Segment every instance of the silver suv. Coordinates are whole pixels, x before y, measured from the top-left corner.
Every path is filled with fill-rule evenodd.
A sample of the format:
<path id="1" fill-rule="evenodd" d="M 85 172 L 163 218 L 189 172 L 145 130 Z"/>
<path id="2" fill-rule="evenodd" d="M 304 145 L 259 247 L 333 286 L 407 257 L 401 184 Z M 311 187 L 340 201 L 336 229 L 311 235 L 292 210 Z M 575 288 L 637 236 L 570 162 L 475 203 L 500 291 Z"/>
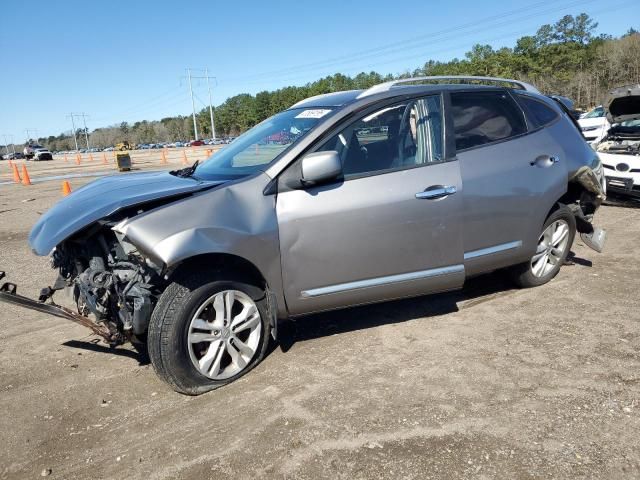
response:
<path id="1" fill-rule="evenodd" d="M 39 303 L 16 294 L 14 284 L 5 284 L 0 299 L 74 320 L 87 326 L 114 345 L 129 341 L 147 350 L 157 374 L 178 392 L 195 395 L 231 382 L 252 369 L 264 356 L 271 336 L 277 338 L 278 319 L 351 306 L 462 288 L 466 278 L 506 267 L 519 287 L 539 286 L 554 278 L 567 257 L 577 230 L 596 251 L 602 248 L 605 233 L 590 223 L 604 196 L 602 170 L 598 157 L 585 141 L 566 107 L 527 84 L 511 80 L 470 77 L 427 77 L 380 84 L 366 91 L 348 91 L 309 98 L 262 122 L 202 164 L 171 172 L 130 174 L 100 179 L 74 192 L 48 211 L 34 227 L 28 239 L 35 254 L 49 256 L 59 275 L 54 285 L 43 290 Z M 78 313 L 48 302 L 55 291 L 71 288 Z"/>

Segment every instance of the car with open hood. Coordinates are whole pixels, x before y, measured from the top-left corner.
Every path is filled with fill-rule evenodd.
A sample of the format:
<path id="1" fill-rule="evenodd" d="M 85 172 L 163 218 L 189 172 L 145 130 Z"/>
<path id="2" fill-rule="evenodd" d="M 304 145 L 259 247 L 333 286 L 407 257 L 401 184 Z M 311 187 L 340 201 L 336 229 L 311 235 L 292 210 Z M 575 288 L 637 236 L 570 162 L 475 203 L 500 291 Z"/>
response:
<path id="1" fill-rule="evenodd" d="M 607 190 L 613 193 L 640 198 L 640 85 L 630 85 L 612 89 L 608 94 L 605 102 L 606 116 L 608 121 L 611 126 L 596 147 L 604 168 L 605 176 L 607 180 Z"/>
<path id="2" fill-rule="evenodd" d="M 278 339 L 278 320 L 339 308 L 459 289 L 467 278 L 505 268 L 519 287 L 535 287 L 551 281 L 565 262 L 576 233 L 593 249 L 601 251 L 606 233 L 593 225 L 594 214 L 604 198 L 602 169 L 596 152 L 586 143 L 574 118 L 563 103 L 539 93 L 536 88 L 521 81 L 479 77 L 423 77 L 387 82 L 365 90 L 339 92 L 306 99 L 256 125 L 203 163 L 171 172 L 126 174 L 99 179 L 71 193 L 43 215 L 30 233 L 29 244 L 36 255 L 49 255 L 58 276 L 52 286 L 44 288 L 38 302 L 19 295 L 14 284 L 5 284 L 0 291 L 1 300 L 73 320 L 86 326 L 114 346 L 129 341 L 147 350 L 158 376 L 182 394 L 199 394 L 228 383 L 247 373 L 264 357 L 271 338 Z M 52 303 L 54 292 L 67 288 L 76 302 L 75 312 Z"/>

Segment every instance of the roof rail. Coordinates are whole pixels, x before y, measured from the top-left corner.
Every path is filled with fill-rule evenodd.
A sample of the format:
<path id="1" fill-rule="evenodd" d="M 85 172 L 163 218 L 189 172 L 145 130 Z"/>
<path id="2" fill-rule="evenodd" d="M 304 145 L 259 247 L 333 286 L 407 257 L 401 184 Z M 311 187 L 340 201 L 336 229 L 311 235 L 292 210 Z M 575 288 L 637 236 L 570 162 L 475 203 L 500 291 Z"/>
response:
<path id="1" fill-rule="evenodd" d="M 517 80 L 494 77 L 470 76 L 423 76 L 418 77 L 399 79 L 375 85 L 359 94 L 357 98 L 361 98 L 378 93 L 384 92 L 399 84 L 417 82 L 440 82 L 454 80 L 458 83 L 465 83 L 470 84 L 478 82 L 491 83 L 504 83 L 512 85 L 519 89 L 535 93 L 540 93 L 538 89 L 531 84 Z"/>

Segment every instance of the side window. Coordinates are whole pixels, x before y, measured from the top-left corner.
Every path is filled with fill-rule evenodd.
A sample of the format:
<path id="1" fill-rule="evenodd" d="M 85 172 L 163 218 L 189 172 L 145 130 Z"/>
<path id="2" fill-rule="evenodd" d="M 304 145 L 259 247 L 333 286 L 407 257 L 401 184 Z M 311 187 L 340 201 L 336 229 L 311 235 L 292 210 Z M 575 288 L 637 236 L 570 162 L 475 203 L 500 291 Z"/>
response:
<path id="1" fill-rule="evenodd" d="M 524 108 L 527 113 L 527 116 L 532 127 L 536 128 L 547 125 L 557 119 L 559 115 L 551 108 L 542 102 L 527 96 L 518 94 L 517 96 L 518 100 Z"/>
<path id="2" fill-rule="evenodd" d="M 456 146 L 457 150 L 462 150 L 479 146 L 512 137 L 526 132 L 526 127 L 522 111 L 507 92 L 458 92 L 451 94 L 452 109 Z"/>
<path id="3" fill-rule="evenodd" d="M 324 143 L 319 150 L 336 150 L 340 155 L 346 180 L 352 176 L 441 162 L 444 158 L 443 147 L 443 134 L 441 101 L 439 95 L 409 100 L 381 108 L 365 115 L 349 125 Z"/>

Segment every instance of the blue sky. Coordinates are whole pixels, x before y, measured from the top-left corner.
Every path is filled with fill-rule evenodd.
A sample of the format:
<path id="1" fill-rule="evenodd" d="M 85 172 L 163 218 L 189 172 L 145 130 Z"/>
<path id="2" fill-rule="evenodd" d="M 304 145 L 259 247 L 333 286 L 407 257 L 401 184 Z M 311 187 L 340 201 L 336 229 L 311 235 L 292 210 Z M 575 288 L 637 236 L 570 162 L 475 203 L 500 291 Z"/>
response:
<path id="1" fill-rule="evenodd" d="M 599 23 L 598 31 L 618 36 L 632 26 L 640 30 L 640 0 L 482 0 L 460 0 L 440 3 L 434 0 L 304 1 L 190 1 L 97 1 L 3 0 L 0 41 L 0 144 L 3 134 L 13 135 L 16 142 L 24 141 L 26 128 L 37 129 L 40 136 L 56 134 L 70 129 L 69 112 L 87 112 L 89 129 L 121 122 L 190 113 L 191 108 L 185 76 L 187 67 L 207 68 L 218 79 L 214 89 L 214 105 L 231 95 L 302 84 L 336 72 L 350 74 L 373 70 L 383 73 L 397 73 L 422 65 L 427 59 L 446 60 L 464 55 L 474 43 L 489 43 L 495 47 L 512 46 L 518 37 L 531 34 L 543 23 L 552 23 L 565 14 L 590 13 Z M 196 108 L 203 108 L 207 99 L 206 84 L 195 80 Z"/>

